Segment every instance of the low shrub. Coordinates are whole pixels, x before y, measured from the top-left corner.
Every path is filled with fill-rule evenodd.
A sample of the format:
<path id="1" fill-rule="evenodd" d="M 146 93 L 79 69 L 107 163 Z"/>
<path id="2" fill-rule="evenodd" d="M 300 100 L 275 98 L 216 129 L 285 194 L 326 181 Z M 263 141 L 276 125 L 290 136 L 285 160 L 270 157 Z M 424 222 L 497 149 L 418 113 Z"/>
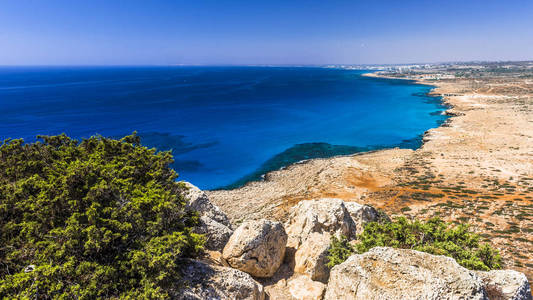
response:
<path id="1" fill-rule="evenodd" d="M 0 298 L 48 299 L 145 298 L 168 298 L 179 292 L 175 286 L 180 273 L 182 257 L 193 256 L 201 250 L 203 237 L 192 232 L 192 228 L 198 221 L 197 214 L 186 209 L 186 201 L 183 196 L 186 187 L 176 181 L 177 175 L 169 166 L 174 160 L 169 152 L 161 152 L 141 146 L 139 137 L 134 134 L 117 140 L 96 136 L 79 142 L 64 135 L 39 137 L 36 143 L 26 143 L 22 140 L 5 140 L 0 147 Z"/>
<path id="2" fill-rule="evenodd" d="M 445 255 L 453 258 L 461 265 L 469 269 L 478 270 L 486 270 L 499 269 L 501 266 L 501 258 L 498 251 L 487 244 L 480 244 L 480 236 L 469 231 L 468 225 L 460 224 L 456 226 L 445 222 L 436 217 L 428 220 L 427 222 L 415 221 L 410 221 L 404 217 L 400 217 L 389 223 L 383 223 L 371 222 L 366 225 L 363 232 L 358 238 L 358 242 L 356 248 L 358 253 L 363 253 L 374 247 L 383 246 L 406 249 L 411 249 L 438 255 Z"/>
<path id="3" fill-rule="evenodd" d="M 327 265 L 330 268 L 345 261 L 352 253 L 364 253 L 374 247 L 382 246 L 416 250 L 436 255 L 444 255 L 454 258 L 460 265 L 473 270 L 485 270 L 500 269 L 502 261 L 499 252 L 488 244 L 479 242 L 480 236 L 469 231 L 468 225 L 446 223 L 436 216 L 426 222 L 416 221 L 410 221 L 404 217 L 399 217 L 390 222 L 371 222 L 366 225 L 362 234 L 358 236 L 358 240 L 353 246 L 344 236 L 339 239 L 332 236 Z"/>
<path id="4" fill-rule="evenodd" d="M 328 251 L 327 261 L 328 260 L 327 266 L 330 268 L 345 261 L 348 257 L 354 253 L 355 251 L 354 247 L 349 243 L 348 239 L 344 235 L 339 238 L 332 236 L 331 241 L 330 248 Z"/>

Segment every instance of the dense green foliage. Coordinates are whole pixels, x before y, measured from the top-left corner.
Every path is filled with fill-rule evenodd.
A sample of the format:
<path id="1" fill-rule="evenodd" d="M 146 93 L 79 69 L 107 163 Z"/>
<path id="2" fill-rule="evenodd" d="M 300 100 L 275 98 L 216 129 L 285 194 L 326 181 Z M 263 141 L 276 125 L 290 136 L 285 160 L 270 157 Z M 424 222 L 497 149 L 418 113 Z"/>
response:
<path id="1" fill-rule="evenodd" d="M 119 140 L 94 137 L 79 142 L 64 135 L 39 138 L 39 142 L 27 144 L 20 140 L 6 140 L 0 147 L 0 298 L 65 299 L 127 298 L 167 298 L 176 292 L 174 286 L 180 270 L 180 258 L 193 255 L 202 248 L 203 237 L 190 232 L 198 220 L 197 214 L 186 209 L 186 202 L 183 196 L 184 185 L 176 182 L 177 175 L 169 166 L 173 161 L 172 154 L 142 147 L 138 137 L 134 134 Z"/>
<path id="2" fill-rule="evenodd" d="M 410 221 L 404 217 L 399 217 L 392 222 L 380 223 L 374 222 L 368 223 L 365 227 L 364 232 L 358 237 L 359 241 L 356 246 L 359 253 L 363 253 L 376 246 L 384 246 L 407 249 L 412 249 L 438 255 L 445 255 L 453 258 L 461 265 L 469 269 L 478 270 L 488 270 L 500 268 L 501 258 L 498 252 L 487 244 L 481 244 L 479 235 L 470 232 L 468 226 L 460 224 L 456 226 L 446 223 L 438 218 L 432 218 L 426 222 L 416 221 Z"/>
<path id="3" fill-rule="evenodd" d="M 328 260 L 327 266 L 330 268 L 345 261 L 351 255 L 355 252 L 354 247 L 350 244 L 348 240 L 345 236 L 341 236 L 340 239 L 332 235 L 330 247 L 328 251 L 327 261 Z"/>

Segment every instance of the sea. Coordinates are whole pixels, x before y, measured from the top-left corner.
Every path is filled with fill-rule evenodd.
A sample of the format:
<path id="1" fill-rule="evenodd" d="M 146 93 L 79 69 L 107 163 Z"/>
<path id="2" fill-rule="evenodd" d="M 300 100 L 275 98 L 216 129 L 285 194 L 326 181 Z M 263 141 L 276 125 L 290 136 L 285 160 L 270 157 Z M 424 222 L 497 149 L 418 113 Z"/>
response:
<path id="1" fill-rule="evenodd" d="M 55 135 L 64 133 L 77 139 L 86 138 L 97 134 L 108 137 L 119 138 L 135 131 L 139 134 L 143 145 L 161 150 L 172 150 L 175 161 L 172 166 L 179 174 L 179 180 L 186 180 L 203 189 L 227 189 L 241 186 L 251 181 L 261 180 L 264 174 L 307 159 L 322 158 L 395 147 L 415 149 L 421 146 L 422 136 L 426 130 L 439 126 L 446 118 L 440 97 L 427 95 L 433 87 L 404 80 L 382 79 L 361 76 L 369 71 L 314 67 L 165 66 L 161 67 L 0 67 L 0 139 L 22 138 L 27 142 L 34 142 L 37 135 Z"/>

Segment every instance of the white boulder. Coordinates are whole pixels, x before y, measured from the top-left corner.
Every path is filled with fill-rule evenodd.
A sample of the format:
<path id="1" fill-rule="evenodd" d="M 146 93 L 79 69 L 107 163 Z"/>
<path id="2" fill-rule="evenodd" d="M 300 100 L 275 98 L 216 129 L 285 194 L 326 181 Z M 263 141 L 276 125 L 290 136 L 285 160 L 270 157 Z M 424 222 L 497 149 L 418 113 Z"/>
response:
<path id="1" fill-rule="evenodd" d="M 263 286 L 254 280 L 250 275 L 236 269 L 208 264 L 197 260 L 188 260 L 186 265 L 182 273 L 182 288 L 179 289 L 175 298 L 183 300 L 226 299 L 265 300 L 265 294 Z"/>
<path id="2" fill-rule="evenodd" d="M 356 231 L 357 235 L 362 233 L 366 224 L 370 222 L 376 222 L 390 219 L 384 214 L 380 214 L 376 209 L 371 206 L 367 205 L 363 205 L 355 202 L 343 202 L 348 211 L 352 219 L 356 225 Z"/>
<path id="3" fill-rule="evenodd" d="M 476 272 L 483 282 L 489 299 L 494 300 L 532 300 L 530 285 L 525 274 L 512 270 L 493 270 L 486 272 L 480 271 Z"/>
<path id="4" fill-rule="evenodd" d="M 258 277 L 270 277 L 274 274 L 281 264 L 284 258 L 287 239 L 287 235 L 281 223 L 267 220 L 260 220 L 258 221 L 247 221 L 242 224 L 235 231 L 224 248 L 222 254 L 223 260 L 230 266 Z"/>
<path id="5" fill-rule="evenodd" d="M 291 279 L 287 284 L 290 294 L 294 299 L 303 300 L 318 300 L 322 299 L 326 285 L 320 282 L 313 281 L 306 276 L 302 275 Z"/>
<path id="6" fill-rule="evenodd" d="M 328 259 L 327 258 L 330 247 L 330 235 L 327 233 L 321 233 L 314 232 L 309 235 L 309 237 L 297 250 L 294 257 L 295 262 L 294 271 L 296 273 L 308 275 L 311 280 L 327 283 L 329 276 L 330 270 L 327 266 Z"/>
<path id="7" fill-rule="evenodd" d="M 363 254 L 355 254 L 351 256 L 344 262 L 332 268 L 325 296 L 327 300 L 340 299 L 431 299 L 487 299 L 482 281 L 475 273 L 461 266 L 453 258 L 442 256 L 437 256 L 413 250 L 399 249 L 384 247 L 376 247 Z"/>
<path id="8" fill-rule="evenodd" d="M 291 208 L 286 228 L 287 228 L 288 240 L 287 247 L 298 249 L 309 237 L 313 233 L 326 233 L 339 237 L 343 235 L 349 238 L 355 238 L 356 231 L 356 227 L 351 217 L 342 200 L 331 198 L 324 198 L 326 199 L 300 201 L 297 205 Z"/>

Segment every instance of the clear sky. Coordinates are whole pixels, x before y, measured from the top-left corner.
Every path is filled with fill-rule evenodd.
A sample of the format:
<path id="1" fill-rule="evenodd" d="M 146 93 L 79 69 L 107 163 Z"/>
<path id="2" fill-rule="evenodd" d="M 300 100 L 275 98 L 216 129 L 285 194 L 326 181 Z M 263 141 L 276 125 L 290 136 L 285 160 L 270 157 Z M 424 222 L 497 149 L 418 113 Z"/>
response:
<path id="1" fill-rule="evenodd" d="M 430 1 L 396 0 L 392 1 L 278 0 L 245 1 L 235 0 L 160 0 L 0 0 L 0 65 L 160 65 L 183 64 L 325 64 L 334 63 L 369 64 L 479 60 L 533 60 L 533 0 L 462 0 Z"/>

